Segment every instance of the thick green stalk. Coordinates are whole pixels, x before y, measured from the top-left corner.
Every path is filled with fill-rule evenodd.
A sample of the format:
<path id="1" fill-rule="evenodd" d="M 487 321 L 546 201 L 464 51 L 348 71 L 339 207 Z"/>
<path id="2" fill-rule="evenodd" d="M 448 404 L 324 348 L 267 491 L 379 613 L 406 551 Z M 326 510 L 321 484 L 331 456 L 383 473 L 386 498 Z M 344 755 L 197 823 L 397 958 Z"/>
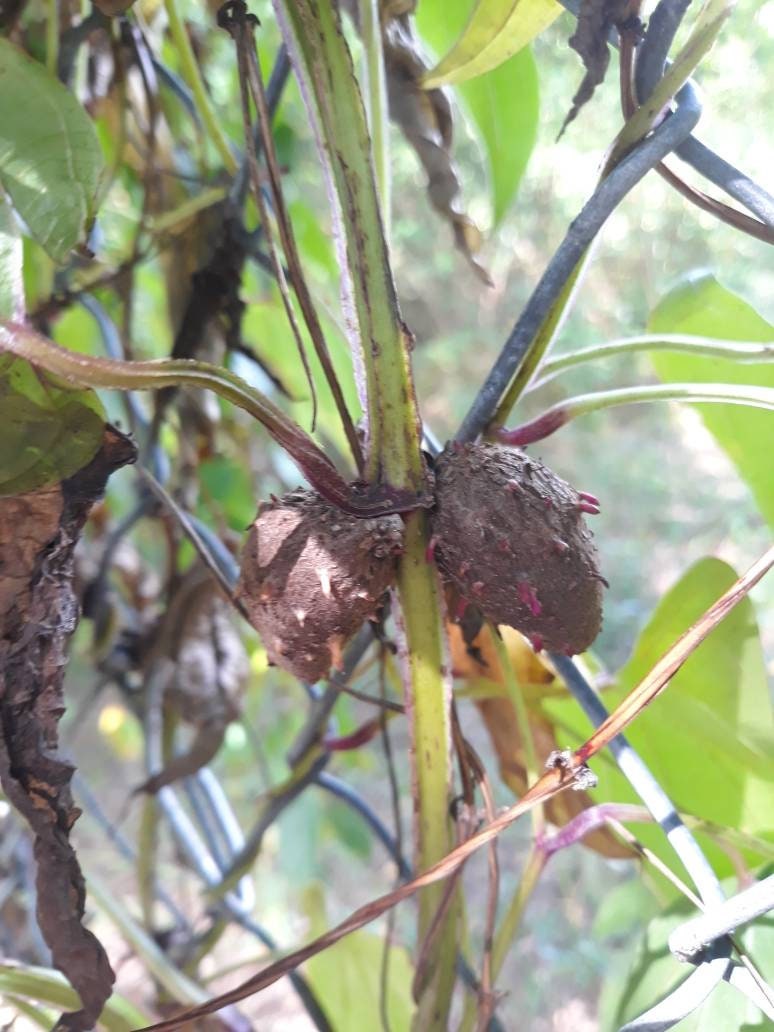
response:
<path id="1" fill-rule="evenodd" d="M 328 0 L 273 0 L 317 138 L 320 157 L 328 179 L 341 266 L 345 308 L 350 316 L 353 357 L 364 386 L 368 423 L 367 478 L 392 489 L 427 491 L 410 364 L 410 336 L 400 317 L 380 209 L 364 107 L 335 5 Z M 445 654 L 441 599 L 434 567 L 426 562 L 427 520 L 422 512 L 412 512 L 406 521 L 406 549 L 399 573 L 398 585 L 405 653 L 403 670 L 412 741 L 417 868 L 425 869 L 449 852 L 453 844 L 448 809 L 450 789 L 450 753 L 449 684 Z M 424 951 L 415 1027 L 425 1032 L 446 1030 L 455 974 L 457 907 L 452 904 L 430 946 Z M 432 886 L 420 895 L 419 940 L 421 944 L 433 922 L 444 889 Z"/>
<path id="2" fill-rule="evenodd" d="M 414 754 L 413 785 L 416 810 L 416 867 L 423 871 L 451 850 L 453 844 L 448 813 L 450 773 L 450 741 L 449 710 L 451 687 L 446 671 L 444 632 L 439 616 L 442 606 L 435 568 L 426 561 L 427 521 L 425 513 L 415 512 L 406 521 L 405 555 L 400 567 L 398 586 L 406 648 L 404 678 L 411 688 L 406 700 L 412 732 Z M 443 927 L 427 957 L 427 977 L 419 998 L 415 1026 L 416 1030 L 445 1029 L 455 974 L 457 909 L 452 904 Z M 445 882 L 440 882 L 424 890 L 419 899 L 419 942 L 424 942 L 445 889 Z"/>
<path id="3" fill-rule="evenodd" d="M 320 156 L 328 178 L 333 209 L 334 229 L 342 271 L 342 283 L 354 360 L 362 374 L 366 390 L 369 427 L 369 445 L 366 470 L 368 480 L 421 490 L 424 474 L 419 446 L 420 436 L 410 369 L 410 336 L 400 318 L 374 178 L 371 148 L 362 99 L 355 80 L 351 54 L 343 36 L 337 10 L 329 0 L 275 0 L 275 6 L 315 129 Z"/>

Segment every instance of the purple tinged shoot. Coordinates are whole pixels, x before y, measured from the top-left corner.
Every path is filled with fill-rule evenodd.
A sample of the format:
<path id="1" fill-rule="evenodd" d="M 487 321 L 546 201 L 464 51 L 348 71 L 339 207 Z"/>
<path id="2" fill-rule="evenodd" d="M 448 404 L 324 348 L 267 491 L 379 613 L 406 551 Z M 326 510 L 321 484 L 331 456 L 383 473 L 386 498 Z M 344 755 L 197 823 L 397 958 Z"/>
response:
<path id="1" fill-rule="evenodd" d="M 524 446 L 543 439 L 551 435 L 568 422 L 570 417 L 569 413 L 564 407 L 550 410 L 533 420 L 511 430 L 499 428 L 494 435 L 494 439 L 502 444 L 513 446 Z"/>

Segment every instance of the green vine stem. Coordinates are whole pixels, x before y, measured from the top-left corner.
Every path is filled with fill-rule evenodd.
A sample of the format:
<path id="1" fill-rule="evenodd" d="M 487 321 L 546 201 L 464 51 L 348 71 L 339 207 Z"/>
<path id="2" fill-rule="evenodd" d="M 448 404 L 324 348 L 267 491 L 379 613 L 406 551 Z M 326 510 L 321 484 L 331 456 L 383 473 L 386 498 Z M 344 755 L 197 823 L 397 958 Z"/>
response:
<path id="1" fill-rule="evenodd" d="M 237 170 L 237 164 L 222 130 L 213 106 L 204 84 L 192 46 L 178 8 L 177 0 L 164 0 L 164 5 L 167 15 L 170 32 L 180 60 L 183 77 L 193 93 L 195 105 L 202 122 L 220 157 L 227 172 L 233 176 Z"/>
<path id="2" fill-rule="evenodd" d="M 427 502 L 414 492 L 390 487 L 362 491 L 348 484 L 328 457 L 308 435 L 265 396 L 228 369 L 205 362 L 183 359 L 140 361 L 125 361 L 82 355 L 65 349 L 37 333 L 25 324 L 0 321 L 0 351 L 8 351 L 74 384 L 123 390 L 154 390 L 172 386 L 183 386 L 208 389 L 241 408 L 257 419 L 294 460 L 303 474 L 322 496 L 345 511 L 360 516 L 371 516 L 412 509 Z"/>
<path id="3" fill-rule="evenodd" d="M 540 378 L 529 385 L 529 391 L 535 391 L 551 378 L 567 370 L 586 363 L 626 355 L 664 351 L 669 352 L 678 352 L 742 363 L 774 362 L 774 343 L 742 342 L 692 335 L 674 334 L 646 334 L 612 340 L 549 358 L 540 368 Z"/>
<path id="4" fill-rule="evenodd" d="M 359 0 L 361 33 L 364 49 L 364 75 L 366 91 L 366 104 L 372 148 L 373 162 L 386 239 L 389 247 L 391 218 L 391 172 L 389 160 L 389 128 L 388 105 L 379 4 L 377 0 Z"/>
<path id="5" fill-rule="evenodd" d="M 491 431 L 495 431 L 503 426 L 516 403 L 528 387 L 540 364 L 558 335 L 562 325 L 572 306 L 590 253 L 588 247 L 576 264 L 556 301 L 552 305 L 528 347 L 523 361 L 517 370 L 496 408 L 490 424 Z"/>
<path id="6" fill-rule="evenodd" d="M 493 436 L 502 443 L 517 446 L 524 446 L 547 437 L 575 418 L 595 412 L 622 405 L 658 401 L 682 401 L 694 403 L 713 403 L 743 405 L 774 410 L 774 388 L 745 385 L 702 383 L 671 383 L 662 385 L 644 385 L 582 395 L 564 401 L 550 408 L 534 419 L 512 430 L 499 430 Z"/>

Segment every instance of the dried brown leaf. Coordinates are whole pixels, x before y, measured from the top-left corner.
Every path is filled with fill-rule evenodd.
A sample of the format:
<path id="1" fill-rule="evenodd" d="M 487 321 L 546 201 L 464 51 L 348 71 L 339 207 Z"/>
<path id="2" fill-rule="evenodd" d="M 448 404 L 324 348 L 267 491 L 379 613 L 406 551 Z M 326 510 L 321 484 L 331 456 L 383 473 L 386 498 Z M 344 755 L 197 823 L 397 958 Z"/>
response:
<path id="1" fill-rule="evenodd" d="M 576 28 L 568 43 L 580 56 L 586 69 L 584 77 L 573 99 L 572 106 L 562 127 L 562 132 L 575 118 L 581 109 L 591 98 L 596 88 L 604 79 L 609 64 L 610 56 L 608 39 L 611 28 L 619 26 L 627 19 L 631 0 L 582 0 Z"/>
<path id="2" fill-rule="evenodd" d="M 107 426 L 101 449 L 85 468 L 55 487 L 0 499 L 0 758 L 0 783 L 11 804 L 26 818 L 34 834 L 34 854 L 37 865 L 37 920 L 57 966 L 79 993 L 83 1009 L 63 1015 L 56 1027 L 77 1032 L 92 1028 L 111 992 L 114 976 L 100 942 L 82 923 L 85 900 L 85 882 L 68 837 L 79 812 L 71 796 L 70 783 L 74 767 L 57 754 L 58 722 L 64 710 L 62 683 L 68 642 L 79 617 L 73 586 L 73 549 L 91 507 L 102 492 L 110 472 L 134 460 L 136 451 L 130 439 Z"/>
<path id="3" fill-rule="evenodd" d="M 408 14 L 400 14 L 382 21 L 385 70 L 391 118 L 401 129 L 405 137 L 414 149 L 428 177 L 427 194 L 431 204 L 451 225 L 456 245 L 481 280 L 491 287 L 491 277 L 475 258 L 482 245 L 482 235 L 473 221 L 455 206 L 461 187 L 451 157 L 453 134 L 453 116 L 448 98 L 442 89 L 425 90 L 420 83 L 428 67 L 421 57 Z"/>
<path id="4" fill-rule="evenodd" d="M 173 758 L 163 769 L 145 782 L 140 790 L 152 793 L 180 778 L 192 775 L 213 758 L 219 749 L 228 726 L 239 715 L 242 695 L 249 671 L 247 656 L 238 634 L 230 620 L 231 605 L 222 596 L 209 570 L 198 562 L 183 578 L 157 628 L 155 641 L 148 655 L 145 676 L 149 680 L 157 663 L 172 661 L 173 674 L 163 702 L 196 730 L 193 739 L 186 750 Z"/>
<path id="5" fill-rule="evenodd" d="M 488 273 L 475 258 L 483 243 L 482 234 L 474 222 L 457 207 L 460 183 L 452 161 L 453 125 L 452 109 L 446 93 L 441 89 L 423 89 L 422 78 L 429 67 L 423 59 L 418 41 L 414 35 L 410 19 L 416 7 L 416 0 L 380 0 L 380 13 L 385 72 L 391 120 L 399 127 L 417 155 L 428 177 L 427 194 L 432 206 L 451 226 L 456 246 L 465 257 L 478 277 L 488 286 L 494 285 Z M 341 0 L 341 5 L 349 12 L 357 27 L 359 20 L 356 0 Z"/>

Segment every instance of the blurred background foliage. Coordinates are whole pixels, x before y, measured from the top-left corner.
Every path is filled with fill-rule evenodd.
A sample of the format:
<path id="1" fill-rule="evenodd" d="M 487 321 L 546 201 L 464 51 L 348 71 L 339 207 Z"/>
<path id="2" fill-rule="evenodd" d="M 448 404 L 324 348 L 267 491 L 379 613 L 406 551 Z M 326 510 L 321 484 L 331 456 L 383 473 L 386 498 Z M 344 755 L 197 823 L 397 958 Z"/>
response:
<path id="1" fill-rule="evenodd" d="M 593 189 L 606 148 L 621 123 L 614 73 L 560 139 L 556 138 L 582 71 L 566 44 L 574 19 L 563 13 L 531 48 L 451 94 L 455 113 L 454 157 L 462 188 L 459 202 L 486 234 L 480 258 L 495 283 L 484 287 L 452 245 L 450 228 L 427 206 L 423 170 L 396 128 L 392 130 L 392 256 L 404 318 L 416 337 L 414 365 L 422 415 L 441 441 L 452 434 L 568 224 Z M 608 581 L 604 629 L 588 662 L 614 702 L 633 686 L 660 653 L 766 546 L 774 513 L 770 420 L 758 412 L 660 404 L 629 407 L 585 417 L 532 449 L 553 468 L 603 501 L 594 528 Z M 96 87 L 87 98 L 85 50 L 76 57 L 76 91 L 87 100 L 109 166 L 123 130 L 128 144 L 100 210 L 92 244 L 98 258 L 56 271 L 37 243 L 25 238 L 24 275 L 29 310 L 44 307 L 52 291 L 108 275 L 131 255 L 141 213 L 150 229 L 148 255 L 132 272 L 92 291 L 138 358 L 168 356 L 189 283 L 218 224 L 226 181 L 216 153 L 175 92 L 162 83 L 152 191 L 143 180 L 144 141 L 137 76 L 125 83 L 135 113 L 120 130 L 122 98 L 99 74 L 109 56 L 95 48 Z M 774 584 L 764 582 L 693 657 L 665 696 L 639 719 L 630 736 L 680 807 L 700 821 L 701 840 L 721 875 L 740 877 L 774 859 L 771 726 L 767 677 L 774 669 Z M 575 847 L 555 855 L 532 900 L 498 982 L 502 1026 L 540 1032 L 607 1028 L 650 1003 L 680 971 L 641 967 L 665 943 L 676 890 L 646 868 Z M 770 248 L 692 208 L 651 173 L 609 218 L 557 346 L 558 353 L 652 329 L 770 342 L 774 317 Z M 62 723 L 63 744 L 81 770 L 75 796 L 86 811 L 73 836 L 89 880 L 93 927 L 108 945 L 122 996 L 142 1011 L 153 1003 L 151 946 L 130 928 L 139 921 L 142 885 L 95 815 L 95 803 L 128 841 L 142 846 L 143 806 L 129 794 L 143 779 L 144 732 L 129 698 L 95 670 L 116 629 L 81 622 L 66 679 L 69 709 Z M 303 940 L 393 884 L 395 867 L 356 811 L 312 784 L 269 826 L 253 870 L 254 916 L 283 949 Z M 295 467 L 240 411 L 199 398 L 186 400 L 161 434 L 177 498 L 235 551 L 260 499 L 297 483 Z M 697 135 L 764 184 L 771 170 L 770 75 L 774 60 L 774 4 L 742 0 L 698 77 L 706 103 Z M 302 685 L 268 665 L 257 636 L 239 627 L 250 662 L 240 719 L 230 724 L 213 768 L 243 829 L 252 826 L 262 794 L 288 777 L 287 752 L 306 720 L 308 700 Z M 275 120 L 275 134 L 292 221 L 348 401 L 357 397 L 341 325 L 338 282 L 325 189 L 303 107 L 291 77 Z M 277 291 L 263 268 L 248 262 L 242 282 L 244 340 L 262 361 L 232 354 L 231 367 L 275 397 L 308 429 L 311 404 Z M 383 924 L 377 924 L 315 959 L 304 972 L 337 1031 L 378 1028 Z M 523 400 L 522 419 L 571 393 L 663 379 L 731 379 L 773 384 L 769 366 L 741 367 L 670 354 L 636 355 L 578 367 Z M 166 518 L 141 521 L 115 552 L 113 622 L 157 604 L 170 563 L 189 563 L 193 552 Z M 0 894 L 0 929 L 14 928 L 7 956 L 46 967 L 48 957 L 29 913 L 31 882 L 24 835 L 1 803 L 0 877 L 28 894 Z M 180 3 L 225 137 L 241 140 L 241 118 L 231 42 L 213 27 L 213 7 L 185 0 Z M 201 990 L 221 989 L 271 956 L 250 933 L 232 924 L 187 972 Z M 336 753 L 329 768 L 359 792 L 389 825 L 392 819 L 383 752 L 377 738 L 362 748 Z M 210 927 L 208 901 L 168 835 L 161 834 L 157 879 L 200 932 Z M 135 506 L 135 474 L 126 469 L 115 476 L 82 546 L 82 576 L 92 576 L 106 535 Z M 388 1011 L 393 1032 L 409 1027 L 412 924 L 406 905 L 395 914 Z M 300 1030 L 313 1027 L 286 980 L 241 1006 L 254 1028 Z M 416 25 L 430 54 L 442 55 L 466 21 L 470 0 L 420 0 Z M 50 332 L 59 343 L 88 354 L 105 353 L 100 328 L 90 312 L 76 303 L 50 319 Z M 160 3 L 140 0 L 131 12 L 167 70 L 183 74 Z M 480 953 L 487 876 L 483 855 L 467 864 L 464 879 L 471 957 Z M 0 966 L 0 993 L 20 1027 L 38 1027 L 30 1000 L 61 1001 L 52 988 L 8 986 Z M 520 823 L 501 840 L 502 900 L 515 892 L 531 830 Z M 561 744 L 575 744 L 587 734 L 585 720 L 568 697 L 542 702 Z M 411 841 L 406 728 L 397 718 L 389 728 L 403 804 L 402 840 Z M 342 695 L 332 717 L 336 736 L 347 735 L 372 716 L 371 707 Z M 317 439 L 333 450 L 345 447 L 330 395 L 321 384 Z M 462 725 L 493 773 L 498 761 L 474 705 L 462 701 Z M 628 801 L 632 791 L 609 762 L 600 758 L 598 799 Z M 31 2 L 23 16 L 28 50 L 44 55 L 44 5 Z M 264 70 L 269 68 L 279 40 L 269 4 L 257 3 Z M 774 966 L 771 930 L 763 927 L 748 943 L 763 971 Z M 176 944 L 158 907 L 145 908 L 168 958 Z M 371 662 L 354 682 L 361 691 L 379 694 L 378 666 Z M 109 416 L 126 425 L 122 398 L 104 393 Z M 710 1018 L 704 1028 L 741 1028 L 735 1016 Z M 642 839 L 672 862 L 659 836 L 642 829 Z M 186 218 L 192 198 L 215 202 Z M 498 803 L 513 799 L 505 784 L 497 784 Z M 133 1017 L 119 1014 L 113 1027 L 132 1027 Z M 165 989 L 186 1003 L 186 986 Z M 400 690 L 388 666 L 388 692 Z M 297 401 L 276 393 L 278 379 Z"/>

